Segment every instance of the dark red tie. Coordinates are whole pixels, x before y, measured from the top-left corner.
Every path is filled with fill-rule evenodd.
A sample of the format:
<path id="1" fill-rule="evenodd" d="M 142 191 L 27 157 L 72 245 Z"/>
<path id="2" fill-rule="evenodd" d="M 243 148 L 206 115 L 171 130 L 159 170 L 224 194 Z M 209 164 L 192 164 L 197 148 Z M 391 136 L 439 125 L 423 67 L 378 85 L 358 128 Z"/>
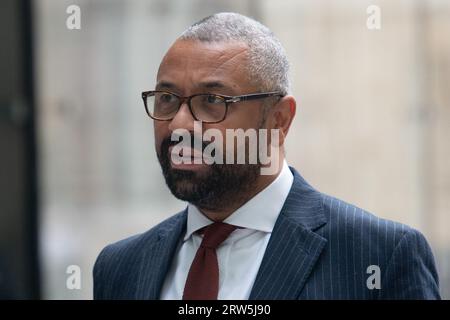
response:
<path id="1" fill-rule="evenodd" d="M 200 246 L 198 249 L 189 271 L 184 290 L 183 299 L 188 300 L 214 300 L 218 298 L 219 278 L 219 270 L 216 249 L 237 227 L 232 225 L 220 222 L 216 222 L 204 228 L 204 235 Z"/>

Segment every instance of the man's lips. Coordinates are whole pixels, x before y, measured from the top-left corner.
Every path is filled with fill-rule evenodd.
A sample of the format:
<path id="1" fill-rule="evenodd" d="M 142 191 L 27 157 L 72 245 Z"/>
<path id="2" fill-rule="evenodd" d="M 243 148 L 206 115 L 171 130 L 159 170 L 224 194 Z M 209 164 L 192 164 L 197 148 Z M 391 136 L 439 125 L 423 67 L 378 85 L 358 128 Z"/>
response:
<path id="1" fill-rule="evenodd" d="M 196 149 L 188 148 L 190 151 L 191 158 L 193 159 L 197 158 L 202 159 L 203 157 L 203 153 L 200 151 Z M 172 151 L 174 146 L 170 146 L 168 149 L 169 153 L 168 153 L 170 158 L 172 155 Z M 183 152 L 188 149 L 186 148 L 181 148 L 181 150 L 179 154 L 180 157 L 183 157 Z"/>
<path id="2" fill-rule="evenodd" d="M 209 159 L 209 157 L 203 157 L 203 153 L 200 151 L 196 149 L 188 148 L 190 152 L 190 158 L 183 157 L 183 151 L 187 151 L 187 148 L 182 148 L 179 154 L 172 154 L 173 148 L 175 146 L 170 146 L 168 149 L 169 153 L 168 154 L 170 161 L 172 167 L 178 169 L 193 169 L 193 168 L 206 165 L 203 160 L 205 159 Z M 177 164 L 172 161 L 172 157 L 173 157 L 177 155 L 182 162 Z"/>

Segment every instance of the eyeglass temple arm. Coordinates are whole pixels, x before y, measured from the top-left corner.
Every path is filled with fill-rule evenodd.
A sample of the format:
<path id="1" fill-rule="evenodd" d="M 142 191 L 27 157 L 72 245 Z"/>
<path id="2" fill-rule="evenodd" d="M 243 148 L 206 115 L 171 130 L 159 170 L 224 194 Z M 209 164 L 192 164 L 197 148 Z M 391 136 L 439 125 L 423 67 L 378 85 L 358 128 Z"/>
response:
<path id="1" fill-rule="evenodd" d="M 231 97 L 230 98 L 226 100 L 226 102 L 231 103 L 243 101 L 254 100 L 268 97 L 275 96 L 280 96 L 280 97 L 284 96 L 282 93 L 278 92 L 270 92 L 268 93 L 259 93 L 247 95 Z"/>

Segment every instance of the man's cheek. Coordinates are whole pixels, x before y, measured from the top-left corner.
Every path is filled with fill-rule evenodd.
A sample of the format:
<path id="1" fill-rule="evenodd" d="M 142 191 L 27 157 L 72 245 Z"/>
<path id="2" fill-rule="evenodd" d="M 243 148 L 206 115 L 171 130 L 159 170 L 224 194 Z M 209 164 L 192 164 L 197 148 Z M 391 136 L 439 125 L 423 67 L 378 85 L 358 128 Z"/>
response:
<path id="1" fill-rule="evenodd" d="M 155 147 L 157 152 L 160 152 L 161 146 L 164 140 L 164 135 L 162 133 L 155 130 Z"/>
<path id="2" fill-rule="evenodd" d="M 160 155 L 161 151 L 161 141 L 159 139 L 155 139 L 155 149 L 158 155 Z"/>
<path id="3" fill-rule="evenodd" d="M 162 141 L 164 137 L 170 134 L 168 127 L 167 121 L 154 121 L 154 132 L 155 140 L 157 140 Z"/>

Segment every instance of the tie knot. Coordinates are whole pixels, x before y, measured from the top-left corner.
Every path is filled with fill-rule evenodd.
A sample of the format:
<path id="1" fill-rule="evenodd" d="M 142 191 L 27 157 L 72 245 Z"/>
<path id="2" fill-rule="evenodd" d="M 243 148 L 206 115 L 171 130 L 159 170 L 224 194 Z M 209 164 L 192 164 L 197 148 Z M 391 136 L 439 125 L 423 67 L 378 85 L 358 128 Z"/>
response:
<path id="1" fill-rule="evenodd" d="M 215 249 L 235 230 L 239 227 L 225 223 L 221 222 L 216 222 L 211 224 L 204 229 L 204 236 L 200 247 Z"/>

